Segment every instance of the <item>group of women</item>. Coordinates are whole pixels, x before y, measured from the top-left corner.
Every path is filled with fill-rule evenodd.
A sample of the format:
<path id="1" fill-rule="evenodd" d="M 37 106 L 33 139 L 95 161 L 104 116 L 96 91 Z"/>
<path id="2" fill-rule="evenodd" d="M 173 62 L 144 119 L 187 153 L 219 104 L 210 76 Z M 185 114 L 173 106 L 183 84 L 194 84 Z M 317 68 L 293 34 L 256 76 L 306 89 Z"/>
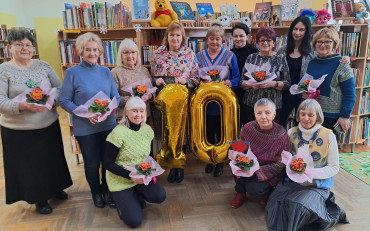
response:
<path id="1" fill-rule="evenodd" d="M 117 67 L 111 70 L 96 64 L 103 51 L 101 39 L 93 33 L 86 33 L 78 37 L 76 43 L 77 50 L 82 60 L 79 65 L 68 69 L 65 74 L 62 87 L 53 69 L 45 62 L 32 59 L 34 40 L 27 31 L 12 31 L 8 38 L 13 56 L 12 61 L 0 65 L 0 119 L 3 150 L 7 205 L 22 200 L 35 204 L 38 211 L 44 215 L 53 212 L 47 200 L 54 198 L 65 200 L 68 196 L 63 190 L 72 184 L 64 154 L 56 108 L 59 105 L 72 115 L 75 136 L 79 143 L 84 161 L 85 174 L 95 206 L 101 208 L 108 204 L 117 208 L 120 218 L 131 227 L 136 227 L 142 223 L 142 209 L 146 207 L 146 202 L 161 203 L 166 199 L 166 193 L 160 182 L 144 185 L 142 179 L 131 177 L 123 165 L 141 164 L 150 153 L 152 138 L 161 139 L 160 113 L 155 111 L 151 116 L 148 102 L 155 97 L 155 93 L 142 98 L 132 96 L 122 89 L 137 81 L 149 79 L 158 88 L 157 93 L 168 83 L 184 84 L 189 90 L 189 96 L 200 81 L 199 68 L 223 66 L 228 70 L 222 82 L 235 91 L 240 103 L 242 131 L 241 139 L 248 142 L 259 160 L 260 168 L 251 178 L 235 178 L 236 194 L 230 205 L 235 208 L 240 207 L 249 196 L 259 197 L 266 204 L 268 226 L 270 230 L 295 230 L 309 223 L 326 229 L 338 222 L 347 222 L 345 214 L 334 202 L 330 187 L 320 187 L 316 184 L 298 184 L 284 178 L 284 165 L 280 163 L 282 150 L 289 151 L 295 154 L 298 147 L 307 148 L 312 156 L 317 173 L 313 179 L 326 180 L 338 173 L 338 151 L 333 133 L 329 130 L 338 124 L 345 130 L 349 128 L 349 117 L 355 102 L 355 91 L 353 75 L 346 59 L 342 59 L 335 51 L 339 43 L 338 33 L 330 28 L 321 28 L 312 39 L 311 25 L 308 18 L 298 17 L 291 25 L 288 36 L 288 43 L 277 52 L 274 51 L 276 35 L 272 28 L 263 27 L 258 30 L 256 39 L 259 50 L 248 42 L 249 28 L 243 24 L 237 24 L 232 28 L 233 48 L 230 52 L 223 45 L 225 30 L 219 25 L 212 25 L 208 30 L 206 37 L 208 48 L 196 54 L 186 46 L 185 31 L 181 24 L 173 23 L 166 30 L 162 45 L 154 53 L 150 72 L 142 66 L 138 48 L 132 40 L 126 39 L 121 42 L 117 57 Z M 116 97 L 118 102 L 116 113 L 110 115 L 102 122 L 97 117 L 83 118 L 75 115 L 73 111 L 100 91 L 110 98 Z M 57 88 L 57 95 L 53 108 L 49 110 L 33 104 L 17 103 L 11 100 L 25 90 L 36 86 L 43 80 L 47 80 L 49 87 Z M 296 85 L 305 72 L 317 78 L 328 74 L 320 89 L 321 93 L 317 101 L 308 98 L 306 94 L 294 96 L 287 91 L 292 83 Z M 206 107 L 207 139 L 210 143 L 217 144 L 221 138 L 220 106 L 212 101 Z M 245 63 L 261 66 L 266 63 L 271 64 L 270 72 L 277 76 L 275 80 L 258 86 L 247 84 Z M 168 181 L 180 183 L 184 178 L 184 168 L 174 168 L 169 171 Z M 292 108 L 297 108 L 296 116 L 299 125 L 286 132 L 285 126 Z M 217 177 L 223 174 L 223 162 L 215 166 L 207 165 L 205 170 Z M 154 121 L 155 132 L 148 124 L 148 118 Z M 295 202 L 289 195 L 298 194 Z M 331 211 L 326 209 L 330 201 Z"/>

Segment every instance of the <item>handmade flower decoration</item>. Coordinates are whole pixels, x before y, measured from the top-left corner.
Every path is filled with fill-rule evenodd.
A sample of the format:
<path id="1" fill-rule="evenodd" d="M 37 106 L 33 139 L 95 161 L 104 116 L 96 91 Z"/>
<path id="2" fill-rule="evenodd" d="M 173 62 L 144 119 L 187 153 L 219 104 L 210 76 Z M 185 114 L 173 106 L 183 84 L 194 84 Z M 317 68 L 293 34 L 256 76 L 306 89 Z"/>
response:
<path id="1" fill-rule="evenodd" d="M 299 147 L 298 150 L 297 154 L 293 156 L 292 155 L 291 153 L 283 150 L 281 155 L 283 159 L 280 161 L 286 165 L 286 172 L 289 178 L 293 181 L 299 183 L 309 182 L 312 183 L 313 173 L 314 171 L 313 160 L 309 153 L 308 149 L 304 147 Z"/>
<path id="2" fill-rule="evenodd" d="M 28 89 L 12 99 L 15 102 L 21 103 L 24 102 L 31 104 L 35 104 L 42 107 L 45 107 L 50 110 L 53 107 L 56 94 L 56 88 L 49 88 L 50 84 L 48 80 L 42 80 L 38 87 L 35 81 L 29 79 L 29 80 L 26 81 L 26 85 L 30 88 Z"/>
<path id="3" fill-rule="evenodd" d="M 95 99 L 93 103 L 88 109 L 88 111 L 91 111 L 95 113 L 104 113 L 108 111 L 109 111 L 108 105 L 109 107 L 109 102 L 106 100 Z"/>
<path id="4" fill-rule="evenodd" d="M 101 28 L 100 26 L 100 33 L 102 34 L 106 34 L 107 32 L 107 28 L 104 24 Z"/>
<path id="5" fill-rule="evenodd" d="M 231 146 L 232 150 L 239 152 L 245 153 L 244 152 L 247 150 L 249 143 L 244 141 L 238 140 L 233 141 L 228 143 L 232 145 Z"/>
<path id="6" fill-rule="evenodd" d="M 199 76 L 202 80 L 207 81 L 215 81 L 219 82 L 222 81 L 228 77 L 228 68 L 225 66 L 216 65 L 214 66 L 210 66 L 201 68 L 198 70 Z"/>
<path id="7" fill-rule="evenodd" d="M 324 75 L 317 79 L 314 79 L 314 77 L 306 73 L 299 82 L 298 84 L 295 84 L 291 86 L 289 90 L 292 95 L 294 95 L 299 94 L 304 92 L 309 94 L 309 97 L 317 99 L 320 93 L 320 91 L 316 89 L 324 82 L 324 81 L 327 75 L 327 74 Z"/>
<path id="8" fill-rule="evenodd" d="M 268 62 L 267 62 L 262 65 L 263 66 L 253 65 L 255 64 L 246 63 L 244 67 L 246 71 L 245 71 L 244 75 L 250 79 L 244 81 L 250 85 L 256 85 L 268 83 L 277 78 L 276 74 L 270 72 L 271 66 Z"/>
<path id="9" fill-rule="evenodd" d="M 135 24 L 134 26 L 134 30 L 137 32 L 141 32 L 142 28 L 143 28 L 141 24 Z"/>
<path id="10" fill-rule="evenodd" d="M 88 100 L 85 104 L 81 105 L 79 105 L 75 110 L 71 111 L 77 116 L 85 118 L 92 118 L 90 117 L 98 116 L 98 122 L 100 122 L 106 119 L 109 115 L 113 113 L 115 108 L 117 107 L 117 101 L 115 97 L 114 96 L 112 100 L 101 91 L 98 92 L 98 93 Z"/>
<path id="11" fill-rule="evenodd" d="M 257 158 L 253 153 L 250 147 L 249 148 L 246 154 L 233 150 L 229 150 L 228 152 L 228 156 L 230 160 L 231 160 L 229 164 L 231 168 L 232 172 L 237 178 L 242 177 L 251 177 L 259 168 L 259 164 Z"/>
<path id="12" fill-rule="evenodd" d="M 144 162 L 143 162 L 139 164 L 128 166 L 130 165 L 124 165 L 123 167 L 128 170 L 130 171 L 130 172 L 129 176 L 133 178 L 142 178 L 144 182 L 145 186 L 149 184 L 152 179 L 155 184 L 156 182 L 156 176 L 161 175 L 164 171 L 164 170 L 152 157 L 148 156 L 147 156 Z"/>
<path id="13" fill-rule="evenodd" d="M 122 91 L 126 92 L 132 96 L 137 96 L 142 98 L 147 95 L 155 93 L 157 89 L 156 87 L 152 87 L 152 83 L 151 83 L 150 79 L 147 79 L 143 80 L 137 81 L 125 87 L 121 88 Z"/>

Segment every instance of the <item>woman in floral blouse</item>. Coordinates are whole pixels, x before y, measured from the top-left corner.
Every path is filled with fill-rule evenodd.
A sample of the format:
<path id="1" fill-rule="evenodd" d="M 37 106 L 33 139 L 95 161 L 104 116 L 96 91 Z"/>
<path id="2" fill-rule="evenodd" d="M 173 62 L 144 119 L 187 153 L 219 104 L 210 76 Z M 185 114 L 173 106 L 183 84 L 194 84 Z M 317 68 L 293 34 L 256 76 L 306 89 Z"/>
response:
<path id="1" fill-rule="evenodd" d="M 154 83 L 161 90 L 166 84 L 175 83 L 184 85 L 189 89 L 189 93 L 199 82 L 198 77 L 198 66 L 195 54 L 191 49 L 186 46 L 184 27 L 178 23 L 174 23 L 169 26 L 165 32 L 162 44 L 153 54 L 151 72 Z M 172 168 L 168 177 L 168 182 L 173 182 L 175 181 L 179 183 L 184 179 L 184 170 L 180 168 Z M 161 115 L 158 109 L 154 112 L 155 130 L 156 140 L 161 140 Z M 183 142 L 187 142 L 185 138 Z"/>

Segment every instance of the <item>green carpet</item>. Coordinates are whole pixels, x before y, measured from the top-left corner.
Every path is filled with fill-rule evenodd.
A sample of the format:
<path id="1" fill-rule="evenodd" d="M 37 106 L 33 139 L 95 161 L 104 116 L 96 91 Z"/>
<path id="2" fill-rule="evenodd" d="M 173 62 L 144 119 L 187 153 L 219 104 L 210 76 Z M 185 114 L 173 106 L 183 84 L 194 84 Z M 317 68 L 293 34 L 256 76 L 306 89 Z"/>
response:
<path id="1" fill-rule="evenodd" d="M 351 174 L 358 178 L 362 181 L 369 185 L 370 185 L 370 152 L 364 152 L 360 153 L 342 153 L 339 155 L 340 167 Z"/>

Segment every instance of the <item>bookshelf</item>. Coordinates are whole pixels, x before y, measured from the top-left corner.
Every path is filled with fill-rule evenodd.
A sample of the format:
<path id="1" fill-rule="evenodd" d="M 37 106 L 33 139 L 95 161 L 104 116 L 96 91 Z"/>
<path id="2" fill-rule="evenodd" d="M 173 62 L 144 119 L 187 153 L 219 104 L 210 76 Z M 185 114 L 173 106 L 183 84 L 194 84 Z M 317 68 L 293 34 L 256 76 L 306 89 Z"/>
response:
<path id="1" fill-rule="evenodd" d="M 10 45 L 7 40 L 7 37 L 10 31 L 13 29 L 25 30 L 27 28 L 22 27 L 16 28 L 12 27 L 11 29 L 7 29 L 7 26 L 3 24 L 0 29 L 0 64 L 4 62 L 10 61 L 12 57 L 10 50 Z M 36 42 L 35 42 L 33 58 L 35 59 L 39 59 L 38 47 L 37 43 L 36 30 L 34 29 L 32 29 L 28 31 L 30 31 L 35 39 Z"/>
<path id="2" fill-rule="evenodd" d="M 352 67 L 356 73 L 356 101 L 355 106 L 350 118 L 353 122 L 353 126 L 351 131 L 348 137 L 346 144 L 351 144 L 353 153 L 355 143 L 364 143 L 369 138 L 370 114 L 370 109 L 364 111 L 364 105 L 368 105 L 367 108 L 369 108 L 370 94 L 370 61 L 369 38 L 369 29 L 367 24 L 348 24 L 340 26 L 340 32 L 343 37 L 342 41 L 350 41 L 343 38 L 353 33 L 353 39 L 357 39 L 358 44 L 350 49 L 346 49 L 346 55 L 353 56 L 353 62 Z M 103 41 L 118 41 L 127 38 L 133 39 L 136 43 L 139 49 L 143 64 L 149 68 L 150 66 L 144 59 L 143 52 L 143 48 L 148 47 L 155 46 L 157 42 L 162 40 L 166 27 L 143 27 L 140 31 L 136 31 L 134 27 L 128 27 L 124 28 L 120 28 L 108 29 L 105 34 L 100 33 L 100 29 L 86 29 L 68 30 L 58 31 L 58 41 L 75 40 L 80 33 L 93 32 L 100 36 Z M 186 27 L 185 30 L 188 41 L 195 39 L 204 40 L 209 27 Z M 277 36 L 283 36 L 289 33 L 289 26 L 280 26 L 278 27 L 271 27 L 275 29 Z M 78 63 L 65 63 L 61 62 L 61 67 L 63 75 L 66 69 Z M 323 27 L 329 25 L 312 25 L 313 34 Z M 231 26 L 225 29 L 227 36 L 231 37 Z M 252 37 L 256 35 L 258 28 L 252 28 L 251 35 Z M 115 64 L 103 64 L 109 68 L 113 68 Z M 73 128 L 71 125 L 71 136 L 73 136 Z M 348 43 L 341 44 L 347 48 Z M 76 150 L 75 154 L 79 153 Z M 368 60 L 369 64 L 367 65 Z"/>

